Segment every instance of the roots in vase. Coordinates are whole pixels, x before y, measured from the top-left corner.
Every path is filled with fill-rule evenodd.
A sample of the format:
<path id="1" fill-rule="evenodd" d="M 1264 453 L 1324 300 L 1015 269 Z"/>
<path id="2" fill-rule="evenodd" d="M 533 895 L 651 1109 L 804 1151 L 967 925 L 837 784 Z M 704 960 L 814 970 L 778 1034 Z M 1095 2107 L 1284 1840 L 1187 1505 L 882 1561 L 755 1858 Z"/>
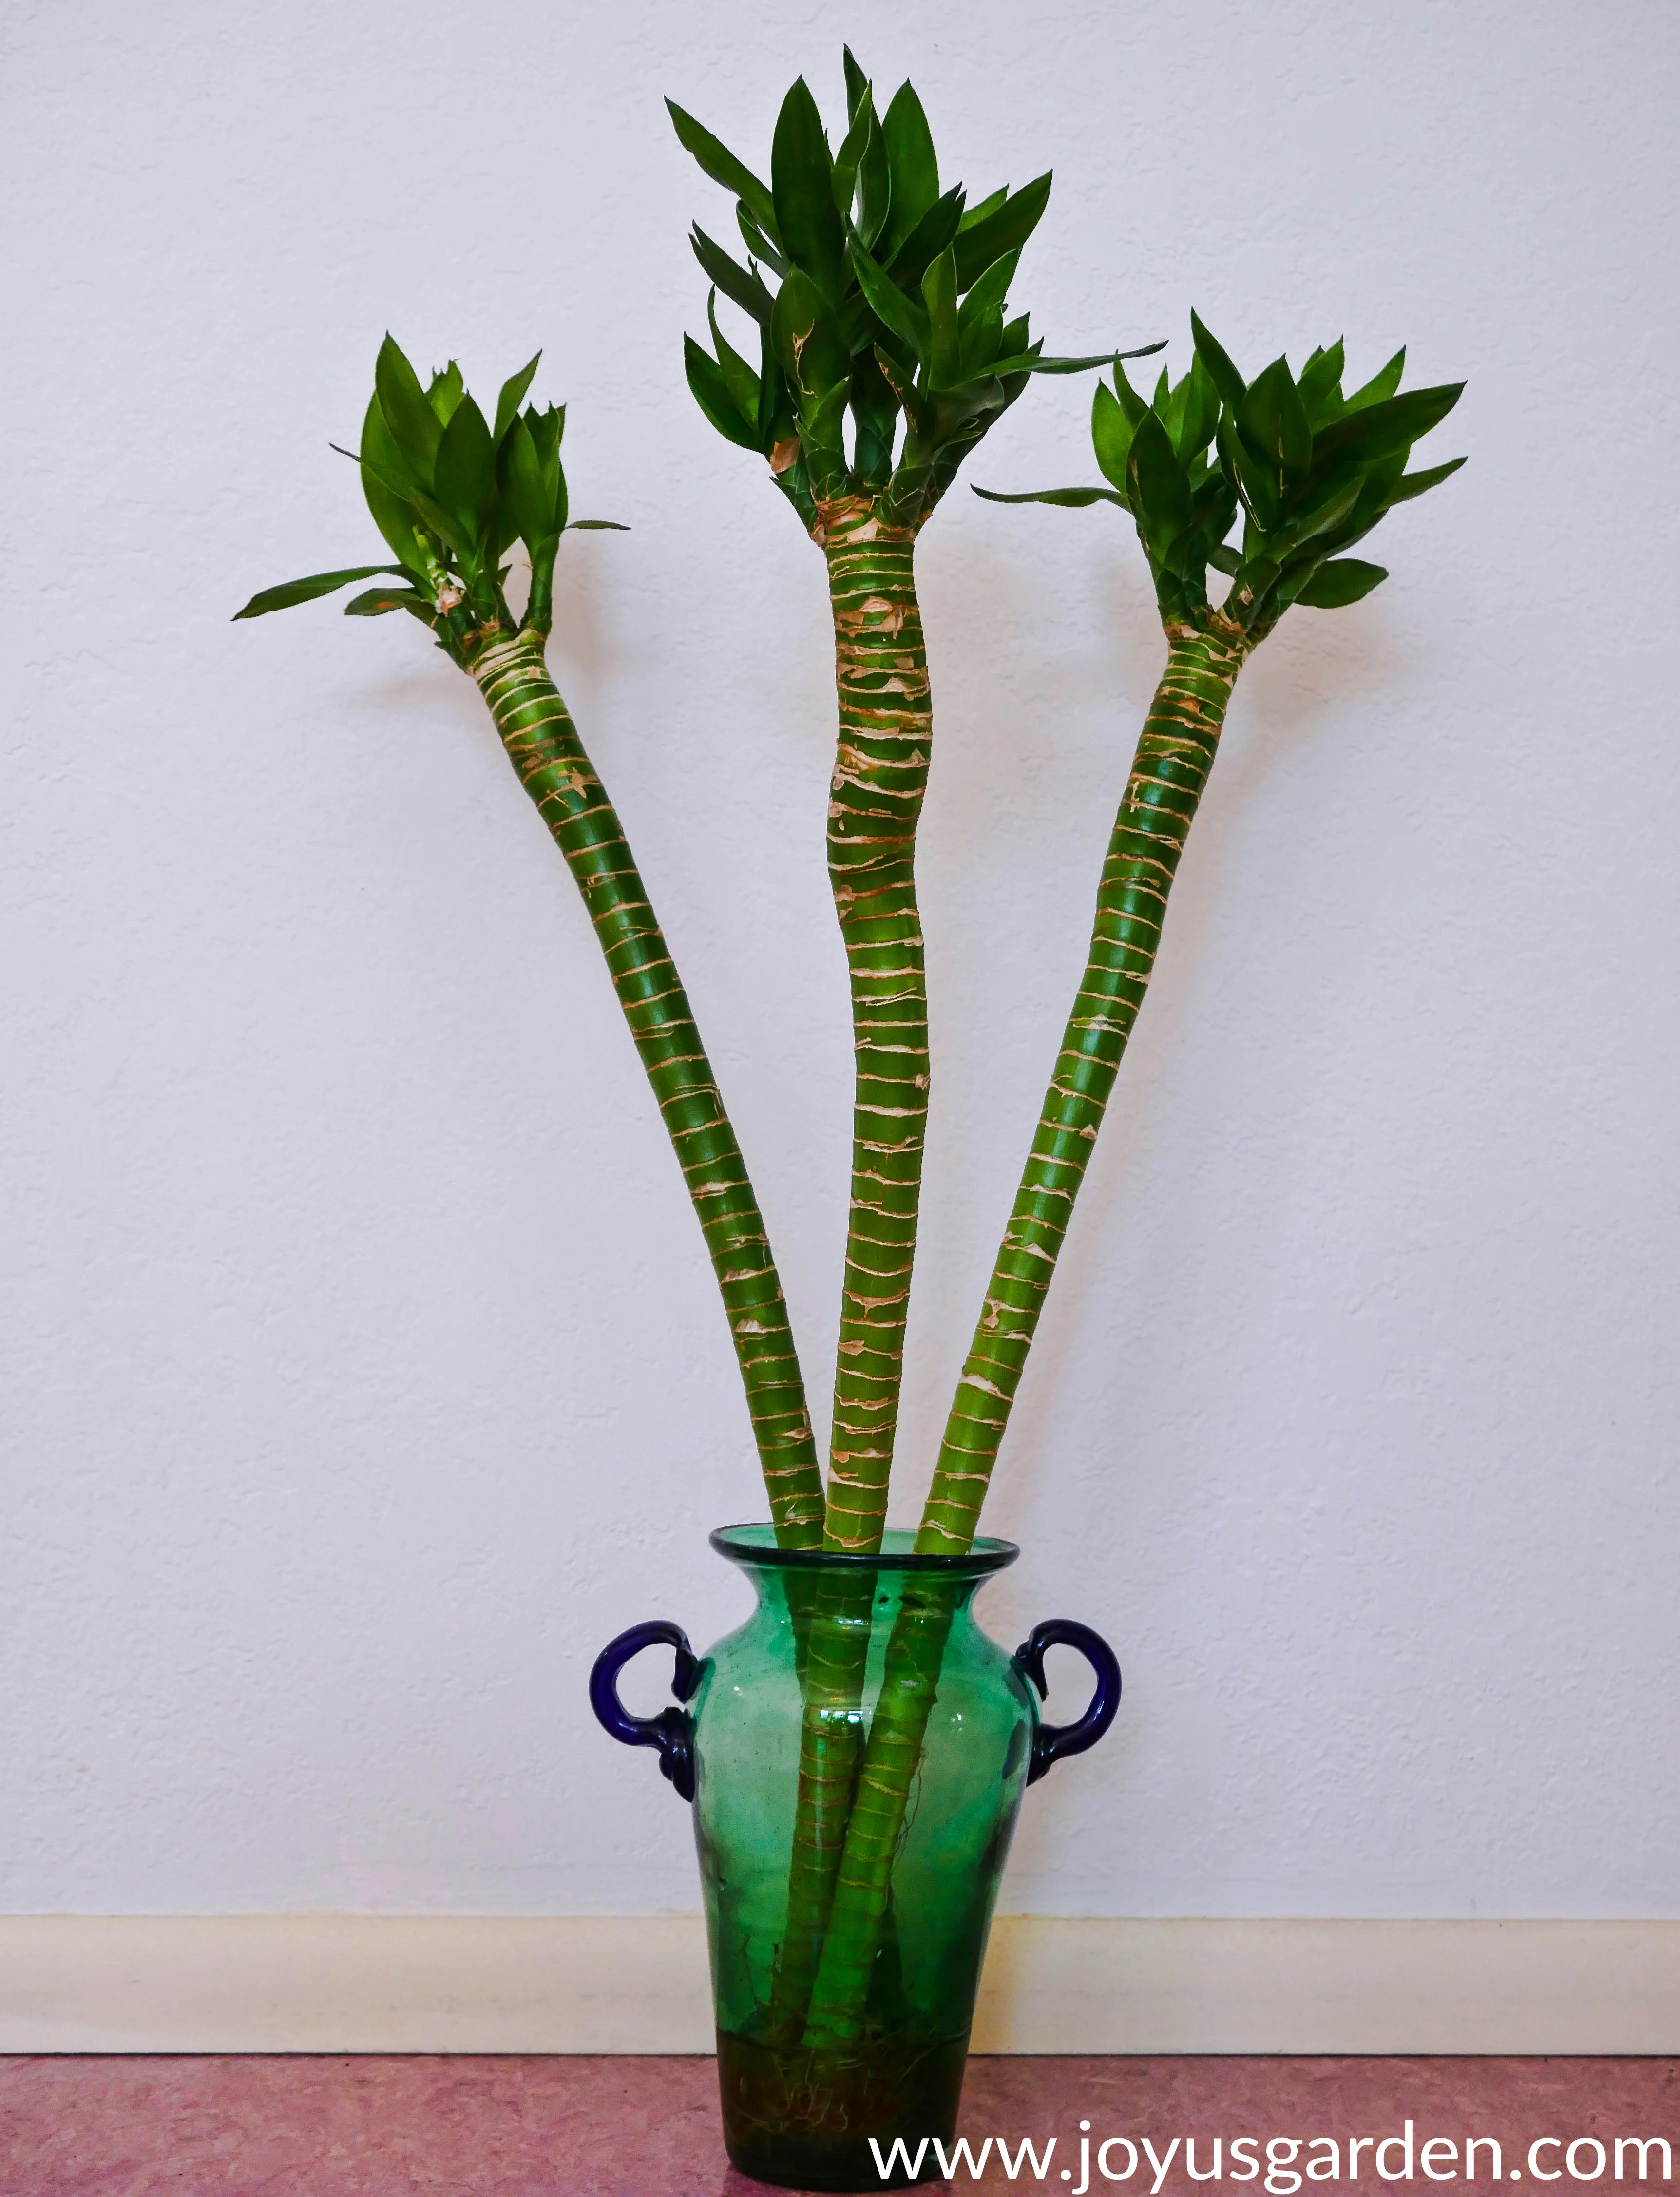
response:
<path id="1" fill-rule="evenodd" d="M 903 2137 L 913 2160 L 924 2137 L 953 2140 L 968 2046 L 966 2036 L 932 2041 L 924 2034 L 890 2027 L 871 2032 L 838 2051 L 788 2049 L 724 2031 L 718 2033 L 719 2072 L 726 2142 L 731 2160 L 744 2172 L 778 2186 L 826 2191 L 858 2191 L 907 2186 L 910 2178 L 901 2165 L 891 2178 L 882 2178 L 868 2140 L 872 2136 L 884 2157 L 896 2137 Z"/>

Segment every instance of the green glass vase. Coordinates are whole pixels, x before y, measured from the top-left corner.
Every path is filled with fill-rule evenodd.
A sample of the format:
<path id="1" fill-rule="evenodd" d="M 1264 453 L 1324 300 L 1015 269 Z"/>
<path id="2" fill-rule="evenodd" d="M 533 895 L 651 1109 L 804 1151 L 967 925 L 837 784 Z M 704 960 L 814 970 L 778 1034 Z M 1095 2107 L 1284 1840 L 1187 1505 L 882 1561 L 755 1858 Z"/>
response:
<path id="1" fill-rule="evenodd" d="M 724 2134 L 730 2160 L 744 2173 L 782 2188 L 849 2192 L 901 2187 L 941 2173 L 931 2139 L 953 2140 L 975 2000 L 998 1887 L 1023 1791 L 1057 1759 L 1096 1743 L 1118 1707 L 1121 1678 L 1111 1649 L 1084 1626 L 1052 1620 L 1011 1656 L 978 1628 L 971 1608 L 977 1588 L 1018 1555 L 1012 1544 L 982 1539 L 963 1556 L 915 1555 L 908 1534 L 889 1533 L 879 1555 L 779 1550 L 768 1525 L 722 1528 L 710 1540 L 754 1585 L 757 1605 L 746 1623 L 697 1660 L 678 1626 L 658 1620 L 622 1633 L 598 1659 L 590 1685 L 595 1713 L 617 1738 L 658 1748 L 664 1775 L 692 1806 L 711 1956 Z M 1091 1661 L 1098 1681 L 1090 1707 L 1075 1725 L 1051 1728 L 1038 1717 L 1046 1649 L 1075 1645 Z M 617 1701 L 616 1673 L 629 1656 L 658 1642 L 677 1650 L 673 1689 L 681 1706 L 633 1719 Z"/>

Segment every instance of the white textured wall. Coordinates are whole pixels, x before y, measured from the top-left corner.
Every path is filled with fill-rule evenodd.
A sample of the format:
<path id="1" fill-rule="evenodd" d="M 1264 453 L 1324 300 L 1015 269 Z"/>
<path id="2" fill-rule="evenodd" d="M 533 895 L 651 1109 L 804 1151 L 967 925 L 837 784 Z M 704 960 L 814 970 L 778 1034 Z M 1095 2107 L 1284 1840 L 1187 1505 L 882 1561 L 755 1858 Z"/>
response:
<path id="1" fill-rule="evenodd" d="M 656 1910 L 694 1902 L 684 1812 L 585 1721 L 582 1682 L 611 1632 L 654 1612 L 704 1642 L 743 1598 L 703 1533 L 761 1507 L 744 1414 L 698 1235 L 573 890 L 489 733 L 473 691 L 405 620 L 346 623 L 330 605 L 233 627 L 252 588 L 372 552 L 353 475 L 325 446 L 353 437 L 386 325 L 490 387 L 537 345 L 571 405 L 574 507 L 632 522 L 565 558 L 553 652 L 625 816 L 726 1081 L 771 1221 L 820 1402 L 832 1351 L 849 1098 L 842 961 L 821 868 L 831 709 L 821 562 L 755 467 L 716 438 L 682 383 L 704 287 L 684 243 L 696 214 L 727 232 L 723 198 L 687 162 L 659 100 L 667 90 L 762 160 L 778 96 L 802 68 L 837 104 L 840 18 L 816 5 L 13 6 L 5 12 L 4 1311 L 9 1383 L 0 1599 L 0 1907 Z M 1181 334 L 1196 304 L 1242 360 L 1346 333 L 1358 368 L 1408 339 L 1420 379 L 1469 375 L 1442 455 L 1473 462 L 1382 530 L 1394 579 L 1335 615 L 1295 612 L 1245 677 L 987 1519 L 1026 1554 L 988 1607 L 1005 1643 L 1062 1612 L 1103 1624 L 1121 1647 L 1128 1705 L 1115 1736 L 1032 1796 L 1005 1903 L 1076 1913 L 1674 1916 L 1677 936 L 1672 230 L 1678 20 L 1671 8 L 1544 3 L 1386 8 L 857 1 L 843 26 L 886 88 L 912 70 L 950 169 L 982 188 L 1055 165 L 1057 190 L 1018 294 L 1057 347 Z M 1101 848 L 1160 653 L 1139 555 L 1109 513 L 1001 512 L 964 491 L 940 511 L 921 558 L 940 745 L 924 832 L 937 1063 L 900 1516 L 912 1516 L 1078 965 Z M 1084 382 L 1035 388 L 986 445 L 971 477 L 999 487 L 1089 477 Z"/>

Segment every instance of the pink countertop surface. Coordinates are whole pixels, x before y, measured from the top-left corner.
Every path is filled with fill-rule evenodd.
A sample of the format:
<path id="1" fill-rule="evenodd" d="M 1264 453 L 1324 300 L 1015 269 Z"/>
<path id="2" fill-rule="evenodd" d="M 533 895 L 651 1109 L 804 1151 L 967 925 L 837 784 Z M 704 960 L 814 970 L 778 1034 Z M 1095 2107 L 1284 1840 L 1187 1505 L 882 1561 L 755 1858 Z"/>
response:
<path id="1" fill-rule="evenodd" d="M 0 2197 L 392 2197 L 434 2191 L 456 2197 L 750 2197 L 762 2188 L 730 2170 L 721 2142 L 714 2062 L 708 2057 L 41 2057 L 0 2058 Z M 952 2190 L 1077 2189 L 1083 2140 L 1091 2145 L 1090 2188 L 1176 2197 L 1208 2184 L 1220 2139 L 1220 2181 L 1277 2196 L 1311 2159 L 1322 2171 L 1299 2188 L 1426 2189 L 1421 2148 L 1432 2137 L 1455 2147 L 1430 2154 L 1442 2188 L 1463 2189 L 1463 2145 L 1470 2136 L 1498 2140 L 1502 2182 L 1532 2183 L 1557 2171 L 1559 2194 L 1586 2186 L 1638 2187 L 1641 2154 L 1625 2149 L 1617 2184 L 1615 2139 L 1666 2137 L 1680 2164 L 1680 2059 L 1231 2057 L 977 2058 L 970 2062 L 959 2129 L 975 2148 L 1001 2139 L 1017 2171 L 1013 2179 L 990 2151 L 978 2181 L 959 2166 Z M 1097 2148 L 1109 2137 L 1130 2139 L 1138 2169 L 1115 2180 L 1098 2172 Z M 1229 2145 L 1243 2136 L 1258 2141 L 1259 2177 L 1245 2177 Z M 1646 2154 L 1646 2188 L 1663 2188 L 1661 2154 Z M 1475 2187 L 1492 2182 L 1492 2152 L 1479 2149 Z M 1357 2184 L 1347 2172 L 1349 2138 L 1372 2139 L 1357 2154 Z M 1103 2154 L 1113 2175 L 1127 2166 L 1124 2143 Z M 1267 2171 L 1267 2143 L 1280 2140 L 1280 2164 Z M 1411 2174 L 1405 2177 L 1406 2122 L 1411 2122 Z M 1030 2138 L 1044 2172 L 1017 2148 Z M 1376 2144 L 1393 2142 L 1378 2177 Z"/>

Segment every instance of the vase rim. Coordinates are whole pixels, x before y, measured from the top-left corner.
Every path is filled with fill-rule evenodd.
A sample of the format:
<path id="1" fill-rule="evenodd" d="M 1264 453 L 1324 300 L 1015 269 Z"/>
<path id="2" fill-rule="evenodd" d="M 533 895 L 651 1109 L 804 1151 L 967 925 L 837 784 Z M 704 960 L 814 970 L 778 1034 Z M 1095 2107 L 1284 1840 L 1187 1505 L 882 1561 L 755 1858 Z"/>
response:
<path id="1" fill-rule="evenodd" d="M 1012 1563 L 1021 1552 L 1017 1544 L 994 1537 L 977 1537 L 969 1551 L 952 1555 L 914 1551 L 914 1533 L 901 1528 L 886 1532 L 880 1551 L 781 1548 L 776 1543 L 773 1524 L 756 1522 L 724 1526 L 709 1535 L 711 1546 L 728 1560 L 773 1568 L 911 1573 L 952 1577 L 989 1575 Z"/>

